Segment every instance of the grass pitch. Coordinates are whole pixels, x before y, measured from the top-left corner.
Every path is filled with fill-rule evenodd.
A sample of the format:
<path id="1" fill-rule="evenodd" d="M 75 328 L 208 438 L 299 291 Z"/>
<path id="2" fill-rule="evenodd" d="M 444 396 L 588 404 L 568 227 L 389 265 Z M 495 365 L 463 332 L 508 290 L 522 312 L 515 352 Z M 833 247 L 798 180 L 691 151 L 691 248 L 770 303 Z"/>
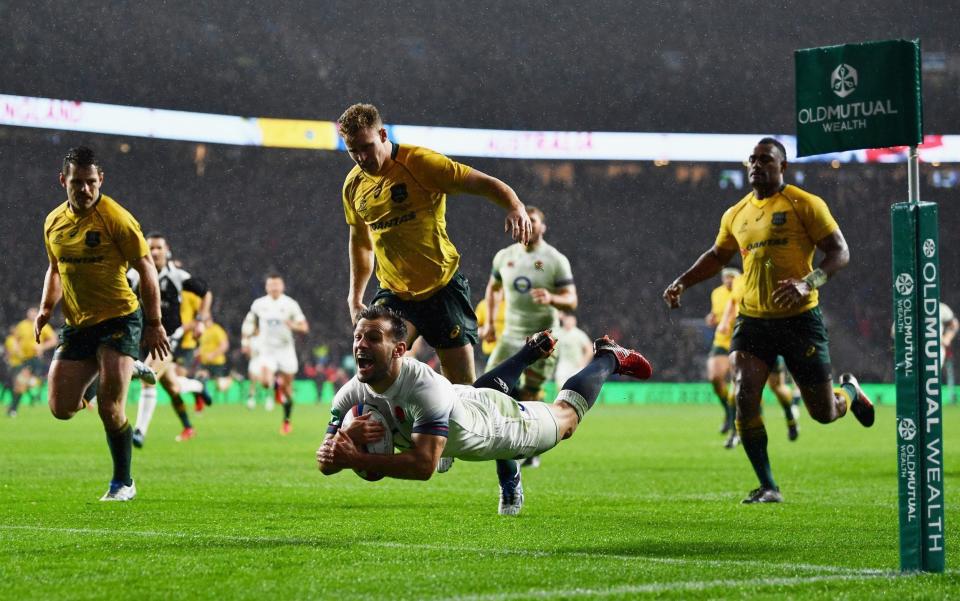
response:
<path id="1" fill-rule="evenodd" d="M 756 484 L 743 450 L 725 451 L 716 430 L 721 414 L 718 406 L 597 406 L 574 437 L 544 456 L 542 468 L 525 472 L 526 507 L 517 519 L 496 516 L 497 488 L 493 464 L 457 462 L 452 470 L 425 483 L 388 480 L 370 484 L 347 472 L 325 478 L 317 472 L 313 454 L 324 432 L 328 406 L 297 406 L 291 436 L 279 436 L 280 413 L 216 405 L 194 420 L 199 436 L 186 443 L 174 443 L 177 422 L 168 405 L 159 407 L 145 449 L 135 452 L 133 471 L 140 496 L 131 503 L 99 503 L 110 476 L 109 456 L 99 418 L 86 411 L 70 422 L 56 422 L 43 407 L 24 407 L 17 419 L 0 418 L 0 599 L 20 599 L 448 599 L 480 601 L 595 598 L 904 599 L 960 597 L 960 571 L 951 568 L 960 549 L 960 496 L 952 486 L 951 459 L 960 439 L 951 425 L 960 420 L 960 407 L 945 407 L 948 573 L 941 575 L 899 575 L 894 411 L 881 406 L 875 427 L 865 431 L 851 417 L 826 427 L 802 416 L 800 440 L 790 443 L 778 408 L 766 408 L 773 468 L 786 500 L 783 505 L 743 506 L 738 502 Z"/>

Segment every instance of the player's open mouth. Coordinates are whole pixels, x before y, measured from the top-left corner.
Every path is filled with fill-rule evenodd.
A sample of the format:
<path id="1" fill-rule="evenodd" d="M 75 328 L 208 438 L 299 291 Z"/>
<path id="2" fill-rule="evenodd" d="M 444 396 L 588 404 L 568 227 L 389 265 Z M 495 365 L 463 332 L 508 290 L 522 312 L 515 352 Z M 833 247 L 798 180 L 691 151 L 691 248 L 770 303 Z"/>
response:
<path id="1" fill-rule="evenodd" d="M 358 356 L 356 359 L 357 367 L 362 370 L 368 369 L 368 368 L 372 367 L 374 362 L 371 358 Z"/>

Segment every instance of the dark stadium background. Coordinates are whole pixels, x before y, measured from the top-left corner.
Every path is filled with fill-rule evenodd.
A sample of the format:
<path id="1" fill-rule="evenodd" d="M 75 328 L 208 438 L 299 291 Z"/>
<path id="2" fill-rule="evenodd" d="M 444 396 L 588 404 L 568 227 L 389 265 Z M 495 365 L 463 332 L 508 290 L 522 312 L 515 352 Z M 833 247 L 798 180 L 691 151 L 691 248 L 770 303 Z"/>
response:
<path id="1" fill-rule="evenodd" d="M 225 114 L 330 120 L 355 101 L 375 102 L 390 123 L 510 129 L 793 134 L 793 52 L 794 48 L 917 35 L 923 39 L 925 133 L 958 134 L 960 78 L 959 5 L 947 2 L 492 2 L 472 3 L 431 0 L 408 4 L 381 2 L 277 2 L 40 3 L 0 2 L 0 92 L 5 93 Z M 216 296 L 215 314 L 236 339 L 241 321 L 269 269 L 280 269 L 312 324 L 303 352 L 327 343 L 336 355 L 349 349 L 347 235 L 339 189 L 351 163 L 345 154 L 209 145 L 75 133 L 0 127 L 4 214 L 0 228 L 0 324 L 12 324 L 39 296 L 45 262 L 41 233 L 43 216 L 64 198 L 55 178 L 66 147 L 86 142 L 102 153 L 107 179 L 103 189 L 130 209 L 147 230 L 164 231 L 185 268 L 209 280 Z M 659 297 L 664 287 L 711 244 L 723 210 L 746 192 L 719 185 L 728 170 L 743 169 L 739 164 L 464 160 L 510 183 L 526 203 L 542 207 L 547 215 L 547 239 L 570 257 L 580 294 L 582 324 L 590 334 L 612 333 L 649 354 L 663 380 L 701 380 L 706 342 L 699 327 L 712 285 L 704 284 L 684 297 L 684 310 L 669 314 Z M 795 165 L 807 189 L 827 199 L 852 248 L 852 264 L 825 288 L 822 305 L 830 327 L 835 371 L 854 371 L 867 381 L 891 380 L 889 204 L 906 198 L 906 165 Z M 482 198 L 454 197 L 448 200 L 448 224 L 479 302 L 493 253 L 510 242 L 502 232 L 502 212 Z M 940 202 L 943 300 L 960 309 L 957 196 L 960 165 L 922 166 L 921 197 Z"/>

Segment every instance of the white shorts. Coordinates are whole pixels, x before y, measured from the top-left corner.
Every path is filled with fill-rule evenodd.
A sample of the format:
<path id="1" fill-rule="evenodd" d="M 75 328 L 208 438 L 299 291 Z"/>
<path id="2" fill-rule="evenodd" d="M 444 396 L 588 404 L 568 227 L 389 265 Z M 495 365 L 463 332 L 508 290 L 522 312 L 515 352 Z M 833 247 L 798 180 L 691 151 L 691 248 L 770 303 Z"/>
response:
<path id="1" fill-rule="evenodd" d="M 291 347 L 286 349 L 263 349 L 249 362 L 249 371 L 251 375 L 258 376 L 264 368 L 271 373 L 275 373 L 296 374 L 298 370 L 298 361 L 295 350 Z"/>
<path id="2" fill-rule="evenodd" d="M 554 380 L 557 386 L 558 390 L 563 387 L 563 386 L 568 379 L 580 371 L 580 369 L 577 365 L 563 362 L 558 363 L 558 364 L 554 374 Z"/>
<path id="3" fill-rule="evenodd" d="M 462 424 L 451 421 L 448 442 L 443 455 L 470 461 L 478 461 L 494 459 L 518 459 L 540 454 L 556 446 L 560 440 L 559 426 L 547 403 L 537 401 L 521 403 L 499 391 L 491 389 L 477 389 L 469 386 L 457 385 L 457 397 L 466 410 Z"/>
<path id="4" fill-rule="evenodd" d="M 542 384 L 553 377 L 557 363 L 557 356 L 553 354 L 547 357 L 537 360 L 525 369 L 521 376 L 519 384 L 519 389 L 528 389 L 532 391 L 541 391 Z M 497 341 L 496 346 L 490 356 L 486 368 L 486 372 L 490 371 L 502 362 L 509 358 L 520 350 L 526 342 L 526 338 L 502 336 Z"/>

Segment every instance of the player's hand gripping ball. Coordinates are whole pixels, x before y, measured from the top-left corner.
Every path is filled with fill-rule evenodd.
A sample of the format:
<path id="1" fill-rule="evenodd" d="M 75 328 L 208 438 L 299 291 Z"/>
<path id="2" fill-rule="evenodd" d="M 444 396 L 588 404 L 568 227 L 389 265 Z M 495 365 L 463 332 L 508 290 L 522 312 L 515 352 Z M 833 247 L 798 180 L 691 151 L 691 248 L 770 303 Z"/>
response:
<path id="1" fill-rule="evenodd" d="M 384 433 L 383 437 L 376 441 L 363 444 L 357 444 L 357 449 L 363 452 L 375 454 L 390 455 L 394 454 L 393 439 L 389 424 L 382 414 L 375 408 L 367 405 L 352 407 L 343 420 L 340 427 L 341 431 L 346 432 L 351 423 L 360 415 L 369 415 L 368 420 L 379 424 L 383 426 Z M 368 481 L 377 481 L 383 478 L 382 474 L 360 470 L 354 470 L 357 475 Z"/>

